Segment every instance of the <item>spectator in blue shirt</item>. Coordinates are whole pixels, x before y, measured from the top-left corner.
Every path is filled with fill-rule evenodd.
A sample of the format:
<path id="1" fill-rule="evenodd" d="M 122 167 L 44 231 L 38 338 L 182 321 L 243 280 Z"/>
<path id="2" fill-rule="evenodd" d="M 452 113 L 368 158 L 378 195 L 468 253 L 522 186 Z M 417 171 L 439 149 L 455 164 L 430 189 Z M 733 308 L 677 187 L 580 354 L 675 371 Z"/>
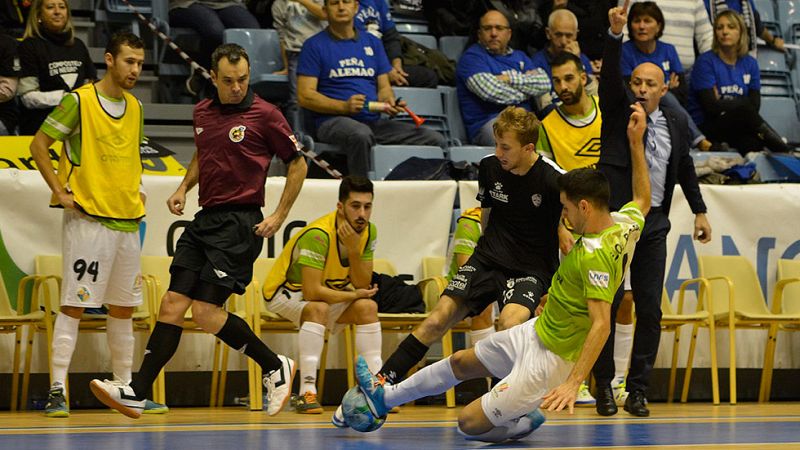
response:
<path id="1" fill-rule="evenodd" d="M 298 101 L 300 106 L 314 112 L 317 129 L 316 137 L 321 141 L 341 146 L 346 151 L 349 174 L 366 176 L 370 168 L 370 150 L 376 144 L 396 144 L 427 145 L 444 147 L 446 143 L 442 135 L 425 127 L 416 128 L 413 124 L 381 118 L 381 113 L 391 116 L 398 114 L 405 103 L 396 101 L 387 75 L 392 69 L 380 40 L 369 33 L 360 31 L 354 27 L 354 19 L 358 6 L 357 0 L 326 0 L 324 5 L 329 24 L 326 29 L 310 38 L 303 44 L 297 69 L 298 79 Z"/>
<path id="2" fill-rule="evenodd" d="M 624 77 L 629 80 L 634 69 L 639 65 L 646 62 L 650 62 L 661 68 L 665 75 L 665 82 L 670 90 L 661 100 L 661 104 L 669 107 L 686 116 L 689 127 L 690 138 L 692 146 L 704 151 L 712 150 L 712 143 L 708 141 L 686 111 L 683 105 L 688 102 L 688 84 L 684 76 L 684 71 L 676 50 L 674 46 L 660 40 L 664 30 L 665 20 L 661 10 L 652 0 L 633 4 L 629 10 L 627 26 L 630 39 L 622 45 L 622 52 L 621 69 Z"/>
<path id="3" fill-rule="evenodd" d="M 713 141 L 726 141 L 733 146 L 743 155 L 751 151 L 760 151 L 764 147 L 776 152 L 786 152 L 792 150 L 781 137 L 759 114 L 760 102 L 760 74 L 757 62 L 752 56 L 748 55 L 748 31 L 741 15 L 730 9 L 719 14 L 714 22 L 714 39 L 711 50 L 699 56 L 692 72 L 690 110 L 695 121 Z"/>
<path id="4" fill-rule="evenodd" d="M 753 0 L 704 0 L 705 5 L 712 22 L 713 23 L 720 13 L 727 10 L 733 10 L 741 15 L 748 34 L 747 44 L 751 55 L 755 57 L 757 45 L 756 37 L 761 37 L 766 42 L 768 46 L 780 51 L 785 51 L 784 40 L 777 36 L 773 36 L 769 30 L 765 27 L 755 6 Z"/>
<path id="5" fill-rule="evenodd" d="M 587 76 L 587 82 L 585 88 L 588 96 L 597 95 L 597 84 L 594 80 L 592 63 L 587 56 L 582 53 L 577 39 L 579 30 L 577 18 L 573 12 L 567 9 L 556 9 L 548 16 L 548 22 L 545 32 L 548 42 L 547 46 L 533 55 L 531 59 L 534 67 L 541 68 L 546 72 L 548 76 L 552 77 L 551 61 L 561 52 L 566 51 L 580 57 L 584 67 L 584 72 Z M 541 97 L 538 105 L 541 111 L 540 117 L 546 116 L 555 104 L 559 102 L 557 93 L 552 91 L 547 95 Z"/>
<path id="6" fill-rule="evenodd" d="M 519 50 L 514 50 L 508 46 L 511 36 L 511 30 L 508 19 L 500 12 L 492 10 L 481 16 L 478 32 L 478 42 L 467 48 L 459 60 L 456 69 L 456 84 L 462 117 L 471 143 L 483 146 L 495 146 L 493 124 L 498 114 L 509 105 L 522 107 L 531 111 L 530 100 L 550 91 L 550 79 L 544 71 L 535 69 L 529 57 Z"/>

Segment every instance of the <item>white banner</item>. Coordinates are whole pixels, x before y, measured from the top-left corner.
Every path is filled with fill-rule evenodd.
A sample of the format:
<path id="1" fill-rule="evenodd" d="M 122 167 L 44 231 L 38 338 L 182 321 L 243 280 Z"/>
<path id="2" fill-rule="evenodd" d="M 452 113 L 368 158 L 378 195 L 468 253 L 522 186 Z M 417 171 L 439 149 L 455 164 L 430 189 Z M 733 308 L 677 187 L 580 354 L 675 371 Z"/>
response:
<path id="1" fill-rule="evenodd" d="M 388 181 L 375 183 L 375 195 L 372 218 L 378 230 L 376 257 L 390 259 L 401 273 L 421 278 L 421 261 L 424 256 L 443 255 L 446 250 L 457 183 L 448 181 L 426 182 Z M 8 169 L 0 172 L 0 265 L 9 296 L 15 304 L 17 282 L 21 276 L 33 273 L 35 254 L 61 254 L 61 210 L 48 207 L 50 192 L 38 172 Z M 166 203 L 181 181 L 181 177 L 161 176 L 143 176 L 143 182 L 147 197 L 147 215 L 142 225 L 144 237 L 142 253 L 146 255 L 168 255 L 182 231 L 198 210 L 196 189 L 189 193 L 183 217 L 169 214 Z M 265 244 L 261 257 L 274 257 L 280 252 L 286 239 L 307 223 L 335 209 L 338 195 L 339 181 L 310 179 L 305 181 L 302 191 L 281 230 Z M 178 353 L 168 366 L 168 370 L 207 370 L 211 368 L 212 342 L 210 337 L 191 334 L 184 338 Z M 110 369 L 105 339 L 102 335 L 82 335 L 70 370 L 81 372 Z M 263 214 L 269 215 L 278 203 L 285 179 L 277 177 L 267 180 L 267 204 Z M 296 356 L 296 339 L 291 335 L 269 335 L 267 343 L 277 351 Z M 37 339 L 33 370 L 37 372 L 47 372 L 46 349 L 42 339 Z M 0 335 L 0 355 L 11 355 L 13 351 L 13 335 Z M 342 367 L 343 350 L 332 342 L 331 367 Z M 11 358 L 0 357 L 0 372 L 11 372 Z M 136 355 L 141 355 L 146 339 L 138 338 Z M 240 360 L 231 367 L 243 368 Z"/>

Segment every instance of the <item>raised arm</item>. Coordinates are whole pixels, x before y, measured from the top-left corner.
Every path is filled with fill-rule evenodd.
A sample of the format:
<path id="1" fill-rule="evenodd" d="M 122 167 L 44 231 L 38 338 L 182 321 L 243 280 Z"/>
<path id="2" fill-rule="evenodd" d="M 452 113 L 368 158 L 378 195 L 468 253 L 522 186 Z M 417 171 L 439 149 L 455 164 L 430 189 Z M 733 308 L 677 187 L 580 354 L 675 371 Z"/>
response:
<path id="1" fill-rule="evenodd" d="M 651 190 L 649 174 L 644 154 L 644 133 L 647 128 L 646 115 L 643 107 L 638 101 L 630 106 L 632 110 L 629 120 L 627 129 L 627 133 L 631 156 L 633 201 L 637 204 L 643 215 L 646 216 L 650 208 L 651 200 Z"/>

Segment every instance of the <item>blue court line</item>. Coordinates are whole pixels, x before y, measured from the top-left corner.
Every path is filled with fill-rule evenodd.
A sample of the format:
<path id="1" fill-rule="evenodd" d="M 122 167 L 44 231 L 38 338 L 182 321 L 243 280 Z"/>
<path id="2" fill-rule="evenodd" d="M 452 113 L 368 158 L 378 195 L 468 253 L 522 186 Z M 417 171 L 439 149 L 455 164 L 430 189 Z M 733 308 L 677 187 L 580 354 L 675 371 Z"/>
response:
<path id="1" fill-rule="evenodd" d="M 116 450 L 178 450 L 274 448 L 296 448 L 306 450 L 370 450 L 374 449 L 405 450 L 412 447 L 416 450 L 443 450 L 482 447 L 486 444 L 466 442 L 456 431 L 454 426 L 411 429 L 407 427 L 387 427 L 373 433 L 363 434 L 352 430 L 326 429 L 293 429 L 198 430 L 190 431 L 168 430 L 160 432 L 133 432 L 117 433 L 112 430 L 99 432 L 81 433 L 71 429 L 64 433 L 0 435 L 0 449 L 66 449 L 70 448 Z M 512 445 L 494 446 L 490 448 L 555 448 L 670 445 L 757 444 L 800 444 L 800 429 L 795 422 L 767 422 L 701 423 L 686 420 L 682 423 L 634 423 L 611 423 L 600 425 L 545 425 L 525 440 Z"/>

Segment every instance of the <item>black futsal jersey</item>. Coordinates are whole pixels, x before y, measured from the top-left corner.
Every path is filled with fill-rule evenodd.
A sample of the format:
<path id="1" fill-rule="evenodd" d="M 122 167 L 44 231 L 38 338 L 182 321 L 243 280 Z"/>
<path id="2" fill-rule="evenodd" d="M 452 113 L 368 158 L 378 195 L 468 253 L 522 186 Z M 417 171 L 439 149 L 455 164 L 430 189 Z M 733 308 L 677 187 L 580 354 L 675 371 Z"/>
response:
<path id="1" fill-rule="evenodd" d="M 558 265 L 558 228 L 562 207 L 559 196 L 558 179 L 563 172 L 554 162 L 541 156 L 525 175 L 516 175 L 502 169 L 499 160 L 494 155 L 483 158 L 480 163 L 478 199 L 482 208 L 491 208 L 488 224 L 476 247 L 476 254 L 505 272 L 535 275 L 548 285 Z"/>

